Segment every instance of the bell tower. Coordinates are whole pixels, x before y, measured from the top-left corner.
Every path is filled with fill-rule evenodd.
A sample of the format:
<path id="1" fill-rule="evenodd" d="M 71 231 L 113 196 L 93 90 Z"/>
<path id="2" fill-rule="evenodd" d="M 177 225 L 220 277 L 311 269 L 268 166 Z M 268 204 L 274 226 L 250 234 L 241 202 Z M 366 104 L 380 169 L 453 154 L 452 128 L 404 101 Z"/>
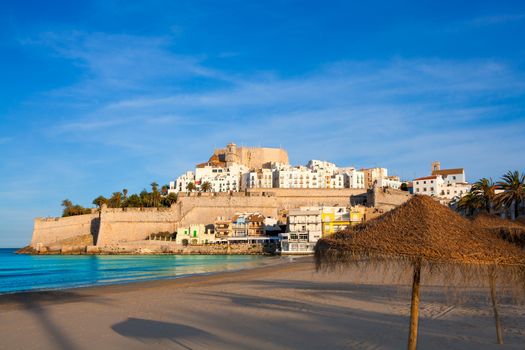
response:
<path id="1" fill-rule="evenodd" d="M 434 161 L 431 166 L 432 168 L 432 174 L 435 171 L 439 171 L 440 169 L 440 162 L 438 161 Z"/>

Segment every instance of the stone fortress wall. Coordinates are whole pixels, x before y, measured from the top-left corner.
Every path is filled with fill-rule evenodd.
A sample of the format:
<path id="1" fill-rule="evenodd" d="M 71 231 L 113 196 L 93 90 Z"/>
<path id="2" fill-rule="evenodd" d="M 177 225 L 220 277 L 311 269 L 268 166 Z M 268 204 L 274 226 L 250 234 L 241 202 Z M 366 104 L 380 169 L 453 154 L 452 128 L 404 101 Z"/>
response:
<path id="1" fill-rule="evenodd" d="M 259 212 L 266 216 L 278 218 L 280 211 L 303 206 L 314 206 L 318 205 L 335 206 L 349 206 L 351 196 L 366 196 L 362 189 L 254 189 L 246 192 L 229 194 L 223 193 L 209 193 L 181 195 L 176 203 L 170 208 L 120 208 L 116 209 L 104 208 L 99 213 L 62 218 L 36 218 L 31 245 L 34 249 L 39 245 L 51 245 L 65 239 L 88 234 L 93 235 L 93 243 L 98 246 L 106 246 L 144 240 L 152 233 L 165 232 L 175 232 L 178 227 L 194 224 L 213 224 L 217 216 L 230 217 L 237 212 Z M 408 199 L 408 193 L 390 189 L 388 193 L 383 193 L 381 189 L 377 189 L 368 194 L 370 203 L 377 203 L 384 207 L 393 207 Z"/>
<path id="2" fill-rule="evenodd" d="M 96 236 L 99 230 L 99 225 L 100 221 L 98 213 L 90 214 L 75 216 L 60 218 L 36 218 L 34 222 L 34 229 L 30 246 L 35 247 L 40 243 L 46 245 L 58 244 L 62 241 L 84 235 L 91 235 Z"/>

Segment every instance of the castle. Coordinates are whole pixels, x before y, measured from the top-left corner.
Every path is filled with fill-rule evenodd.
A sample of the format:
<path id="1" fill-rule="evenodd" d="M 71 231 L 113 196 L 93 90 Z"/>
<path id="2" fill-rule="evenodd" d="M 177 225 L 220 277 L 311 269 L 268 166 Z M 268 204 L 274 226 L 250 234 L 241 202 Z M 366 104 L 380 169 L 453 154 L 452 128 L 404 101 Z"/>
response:
<path id="1" fill-rule="evenodd" d="M 209 160 L 196 166 L 196 174 L 190 174 L 192 180 L 200 176 L 198 186 L 206 179 L 221 179 L 211 191 L 180 191 L 176 202 L 169 208 L 108 208 L 104 206 L 98 210 L 93 209 L 91 214 L 59 218 L 36 218 L 30 246 L 38 252 L 90 252 L 94 253 L 145 252 L 151 249 L 170 249 L 176 242 L 161 242 L 148 240 L 151 235 L 175 232 L 181 228 L 193 225 L 212 225 L 218 217 L 232 217 L 239 213 L 259 213 L 263 216 L 282 220 L 290 210 L 304 206 L 326 206 L 347 207 L 359 204 L 365 205 L 377 212 L 389 210 L 407 200 L 409 196 L 406 192 L 376 188 L 366 190 L 362 178 L 359 186 L 352 187 L 344 186 L 343 181 L 345 174 L 357 171 L 353 168 L 338 168 L 332 163 L 312 160 L 307 167 L 290 168 L 287 151 L 277 148 L 238 147 L 232 142 L 224 148 L 215 150 Z M 264 175 L 267 182 L 259 182 L 259 186 L 254 185 L 253 173 Z M 289 186 L 274 186 L 276 182 L 281 185 L 285 173 Z M 241 180 L 246 185 L 239 192 Z M 176 187 L 171 182 L 170 192 Z"/>

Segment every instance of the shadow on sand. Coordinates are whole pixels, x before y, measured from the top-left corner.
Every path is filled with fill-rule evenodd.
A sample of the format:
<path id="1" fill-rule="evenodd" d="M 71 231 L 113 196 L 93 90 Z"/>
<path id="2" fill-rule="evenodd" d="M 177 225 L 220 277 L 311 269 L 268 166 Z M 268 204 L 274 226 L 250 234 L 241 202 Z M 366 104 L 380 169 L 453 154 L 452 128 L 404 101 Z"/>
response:
<path id="1" fill-rule="evenodd" d="M 110 326 L 115 332 L 123 336 L 133 338 L 145 343 L 158 343 L 164 340 L 168 340 L 177 344 L 186 349 L 191 349 L 195 347 L 202 348 L 206 348 L 206 345 L 210 345 L 218 340 L 216 336 L 210 333 L 191 326 L 174 323 L 136 318 L 127 318 L 129 319 Z"/>
<path id="2" fill-rule="evenodd" d="M 52 304 L 59 304 L 78 302 L 86 300 L 98 303 L 106 303 L 102 298 L 93 296 L 88 294 L 71 291 L 42 291 L 40 292 L 30 292 L 10 294 L 0 296 L 0 311 L 4 311 L 12 309 L 21 309 L 30 313 L 39 323 L 54 343 L 56 349 L 73 349 L 77 348 L 70 338 L 67 334 L 67 329 L 62 329 L 56 325 L 49 315 L 45 306 Z"/>

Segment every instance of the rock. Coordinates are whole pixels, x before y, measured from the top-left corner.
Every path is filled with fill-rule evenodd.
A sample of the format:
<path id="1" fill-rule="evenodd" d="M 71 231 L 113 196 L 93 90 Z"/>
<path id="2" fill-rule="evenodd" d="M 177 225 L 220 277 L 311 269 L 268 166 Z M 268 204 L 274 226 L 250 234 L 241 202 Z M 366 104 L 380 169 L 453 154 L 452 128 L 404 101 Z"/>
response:
<path id="1" fill-rule="evenodd" d="M 86 249 L 86 253 L 89 254 L 98 254 L 100 252 L 99 247 L 95 246 L 87 246 Z"/>

